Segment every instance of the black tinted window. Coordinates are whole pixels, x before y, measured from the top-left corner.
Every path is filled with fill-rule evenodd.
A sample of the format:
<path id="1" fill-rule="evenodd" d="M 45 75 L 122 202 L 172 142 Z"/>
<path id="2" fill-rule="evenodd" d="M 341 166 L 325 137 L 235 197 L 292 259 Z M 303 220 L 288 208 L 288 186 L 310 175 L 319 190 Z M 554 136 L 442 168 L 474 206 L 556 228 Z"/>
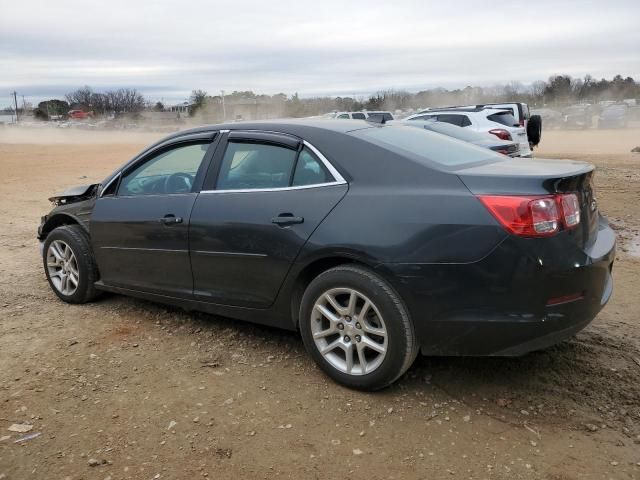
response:
<path id="1" fill-rule="evenodd" d="M 352 114 L 352 119 L 366 119 L 365 115 L 362 113 L 357 112 Z"/>
<path id="2" fill-rule="evenodd" d="M 471 124 L 468 119 L 466 115 L 452 114 L 439 114 L 437 117 L 437 121 L 447 123 L 461 127 L 466 126 Z"/>
<path id="3" fill-rule="evenodd" d="M 334 180 L 321 162 L 310 152 L 305 147 L 301 152 L 297 162 L 292 184 L 292 186 L 299 186 L 319 184 L 331 182 Z"/>
<path id="4" fill-rule="evenodd" d="M 369 112 L 369 117 L 383 118 L 385 121 L 389 121 L 393 120 L 393 116 L 390 113 L 386 112 Z"/>
<path id="5" fill-rule="evenodd" d="M 292 171 L 296 158 L 296 151 L 285 147 L 264 144 L 233 142 L 228 144 L 223 160 L 217 184 L 217 189 L 249 189 L 280 188 L 289 186 Z"/>
<path id="6" fill-rule="evenodd" d="M 192 144 L 177 147 L 154 156 L 124 175 L 117 194 L 126 196 L 137 195 L 166 194 L 187 193 L 191 191 L 197 172 L 208 148 L 208 144 Z"/>
<path id="7" fill-rule="evenodd" d="M 388 126 L 365 129 L 352 132 L 351 134 L 369 141 L 381 147 L 420 161 L 425 160 L 447 166 L 455 166 L 489 160 L 497 160 L 503 157 L 490 151 L 456 139 L 410 126 Z"/>
<path id="8" fill-rule="evenodd" d="M 495 122 L 503 125 L 512 127 L 513 126 L 519 126 L 518 122 L 517 122 L 512 114 L 508 112 L 498 112 L 500 113 L 495 113 L 487 116 L 488 119 Z"/>

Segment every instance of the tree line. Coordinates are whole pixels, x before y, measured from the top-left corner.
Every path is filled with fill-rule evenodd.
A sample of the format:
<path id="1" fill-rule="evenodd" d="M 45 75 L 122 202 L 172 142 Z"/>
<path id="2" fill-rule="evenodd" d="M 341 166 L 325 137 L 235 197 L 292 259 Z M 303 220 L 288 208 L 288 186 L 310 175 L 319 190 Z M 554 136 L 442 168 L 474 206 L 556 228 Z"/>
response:
<path id="1" fill-rule="evenodd" d="M 640 99 L 640 84 L 631 77 L 615 76 L 610 80 L 604 79 L 597 80 L 588 74 L 583 78 L 576 78 L 565 74 L 551 76 L 547 81 L 537 81 L 527 85 L 517 82 L 487 87 L 477 87 L 469 86 L 458 89 L 435 88 L 416 92 L 395 89 L 383 90 L 364 98 L 342 97 L 324 97 L 300 98 L 297 93 L 291 96 L 280 93 L 272 96 L 255 94 L 251 91 L 237 91 L 224 96 L 227 104 L 240 100 L 279 105 L 285 116 L 292 117 L 301 117 L 317 115 L 333 111 L 341 111 L 414 109 L 428 107 L 519 101 L 528 103 L 533 108 L 546 106 L 561 107 L 577 103 L 595 103 L 605 100 L 620 101 L 626 99 Z M 190 98 L 192 115 L 201 110 L 221 110 L 221 96 L 209 96 L 204 90 L 194 90 Z"/>
<path id="2" fill-rule="evenodd" d="M 576 103 L 596 103 L 602 100 L 640 99 L 640 84 L 630 76 L 615 75 L 611 80 L 603 79 L 597 80 L 590 75 L 580 78 L 575 78 L 569 75 L 552 75 L 547 81 L 537 81 L 527 85 L 517 82 L 487 87 L 468 87 L 456 89 L 435 88 L 414 92 L 392 89 L 379 91 L 367 97 L 356 98 L 347 96 L 302 98 L 296 93 L 292 95 L 281 93 L 273 95 L 257 94 L 251 91 L 235 91 L 222 97 L 209 95 L 203 90 L 193 90 L 190 99 L 189 115 L 212 113 L 221 118 L 224 103 L 231 105 L 244 102 L 265 105 L 279 115 L 290 117 L 301 117 L 319 115 L 332 111 L 341 111 L 413 109 L 427 107 L 513 101 L 523 101 L 533 107 L 552 106 L 564 106 Z M 36 116 L 47 118 L 53 115 L 65 115 L 71 109 L 76 108 L 92 112 L 96 115 L 118 114 L 136 114 L 144 110 L 164 111 L 165 107 L 161 102 L 151 103 L 135 88 L 122 88 L 100 92 L 86 86 L 65 95 L 65 100 L 50 100 L 40 103 L 35 111 Z"/>

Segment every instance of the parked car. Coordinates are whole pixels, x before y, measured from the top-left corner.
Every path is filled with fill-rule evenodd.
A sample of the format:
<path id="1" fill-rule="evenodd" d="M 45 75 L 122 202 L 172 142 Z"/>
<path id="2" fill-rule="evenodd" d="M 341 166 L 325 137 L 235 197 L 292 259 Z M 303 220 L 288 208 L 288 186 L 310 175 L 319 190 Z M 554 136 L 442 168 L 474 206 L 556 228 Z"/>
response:
<path id="1" fill-rule="evenodd" d="M 93 112 L 87 112 L 80 110 L 70 110 L 68 113 L 68 117 L 71 119 L 87 119 L 92 117 L 93 116 Z"/>
<path id="2" fill-rule="evenodd" d="M 577 105 L 573 105 L 564 109 L 562 113 L 564 118 L 564 127 L 569 128 L 578 128 L 583 129 L 590 128 L 592 125 L 593 112 L 590 104 L 579 104 Z"/>
<path id="3" fill-rule="evenodd" d="M 532 157 L 531 148 L 525 127 L 520 126 L 509 110 L 505 110 L 482 107 L 467 108 L 459 107 L 451 109 L 430 109 L 407 117 L 405 121 L 422 120 L 433 120 L 448 123 L 482 133 L 491 133 L 501 140 L 518 142 L 520 150 L 520 155 L 524 157 Z"/>
<path id="4" fill-rule="evenodd" d="M 512 141 L 507 141 L 501 140 L 493 135 L 480 133 L 447 123 L 430 120 L 426 121 L 415 120 L 411 121 L 401 122 L 402 124 L 419 128 L 422 128 L 470 143 L 483 148 L 487 148 L 501 154 L 513 157 L 519 157 L 519 144 Z"/>
<path id="5" fill-rule="evenodd" d="M 530 148 L 537 146 L 541 142 L 542 126 L 542 120 L 539 115 L 531 114 L 528 104 L 521 102 L 508 102 L 506 103 L 490 103 L 453 107 L 441 107 L 448 109 L 471 109 L 469 108 L 480 109 L 487 108 L 494 109 L 507 110 L 512 114 L 518 125 L 525 128 L 527 133 L 527 138 Z"/>
<path id="6" fill-rule="evenodd" d="M 628 126 L 629 108 L 626 104 L 622 103 L 611 105 L 603 109 L 598 119 L 598 128 L 625 128 Z"/>
<path id="7" fill-rule="evenodd" d="M 510 111 L 520 126 L 525 127 L 527 126 L 527 122 L 531 119 L 531 116 L 528 104 L 520 102 L 510 102 L 506 103 L 492 103 L 478 104 L 474 107 L 481 107 L 497 109 L 506 110 Z"/>
<path id="8" fill-rule="evenodd" d="M 508 109 L 514 116 L 519 125 L 526 129 L 528 141 L 531 148 L 535 147 L 540 143 L 542 134 L 542 120 L 541 116 L 531 113 L 528 104 L 521 102 L 509 102 L 507 103 L 492 103 L 482 104 L 482 106 L 493 108 Z"/>
<path id="9" fill-rule="evenodd" d="M 535 109 L 531 110 L 532 117 L 536 115 L 540 117 L 542 122 L 545 126 L 545 128 L 552 129 L 556 129 L 562 127 L 564 124 L 564 117 L 561 111 L 545 107 L 543 108 Z"/>
<path id="10" fill-rule="evenodd" d="M 584 328 L 608 301 L 612 291 L 611 271 L 615 253 L 615 234 L 599 214 L 592 186 L 593 166 L 584 162 L 514 159 L 423 129 L 400 125 L 382 125 L 349 120 L 286 120 L 206 126 L 176 133 L 147 148 L 100 183 L 73 188 L 50 199 L 56 206 L 42 220 L 38 231 L 45 275 L 54 293 L 67 303 L 91 302 L 100 291 L 108 291 L 278 327 L 300 331 L 305 347 L 322 370 L 341 384 L 360 389 L 379 389 L 393 382 L 409 368 L 418 353 L 442 355 L 517 355 L 558 343 Z"/>
<path id="11" fill-rule="evenodd" d="M 372 117 L 377 117 L 382 118 L 386 121 L 395 120 L 391 112 L 383 111 L 360 111 L 358 112 L 333 112 L 328 114 L 329 118 L 338 119 L 354 119 L 365 120 Z"/>
<path id="12" fill-rule="evenodd" d="M 329 118 L 336 119 L 352 119 L 365 120 L 367 117 L 364 112 L 332 112 L 329 114 L 327 114 Z"/>

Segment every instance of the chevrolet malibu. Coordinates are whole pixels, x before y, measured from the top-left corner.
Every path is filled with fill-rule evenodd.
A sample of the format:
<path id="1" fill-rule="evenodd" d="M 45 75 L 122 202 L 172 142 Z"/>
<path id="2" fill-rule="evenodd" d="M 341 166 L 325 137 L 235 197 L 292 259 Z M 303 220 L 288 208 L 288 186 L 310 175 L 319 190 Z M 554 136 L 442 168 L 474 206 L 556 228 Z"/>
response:
<path id="1" fill-rule="evenodd" d="M 615 237 L 598 210 L 592 186 L 594 166 L 574 161 L 513 159 L 433 132 L 401 125 L 370 124 L 362 121 L 294 120 L 206 126 L 177 133 L 149 147 L 98 184 L 76 187 L 52 198 L 55 208 L 43 218 L 37 235 L 42 244 L 44 271 L 54 293 L 66 303 L 85 303 L 108 291 L 281 328 L 298 330 L 311 357 L 332 379 L 353 388 L 374 390 L 391 384 L 409 368 L 419 352 L 429 355 L 512 356 L 547 347 L 573 335 L 591 322 L 611 296 Z"/>

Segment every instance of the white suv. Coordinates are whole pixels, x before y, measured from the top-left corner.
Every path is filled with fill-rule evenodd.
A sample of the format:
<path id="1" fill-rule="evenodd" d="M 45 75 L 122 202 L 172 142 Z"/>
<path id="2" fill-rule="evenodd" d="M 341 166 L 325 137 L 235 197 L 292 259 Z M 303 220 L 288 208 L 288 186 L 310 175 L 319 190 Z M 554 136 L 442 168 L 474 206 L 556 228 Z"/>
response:
<path id="1" fill-rule="evenodd" d="M 395 120 L 391 112 L 385 111 L 361 111 L 357 112 L 332 112 L 324 116 L 334 119 L 358 119 L 365 120 L 372 117 L 380 117 L 387 121 Z"/>
<path id="2" fill-rule="evenodd" d="M 457 107 L 442 109 L 437 108 L 425 110 L 406 118 L 405 121 L 416 120 L 433 120 L 452 124 L 461 127 L 465 127 L 474 131 L 492 134 L 503 140 L 513 141 L 519 144 L 521 157 L 531 157 L 532 153 L 526 128 L 520 125 L 510 110 L 478 106 L 476 107 Z"/>

